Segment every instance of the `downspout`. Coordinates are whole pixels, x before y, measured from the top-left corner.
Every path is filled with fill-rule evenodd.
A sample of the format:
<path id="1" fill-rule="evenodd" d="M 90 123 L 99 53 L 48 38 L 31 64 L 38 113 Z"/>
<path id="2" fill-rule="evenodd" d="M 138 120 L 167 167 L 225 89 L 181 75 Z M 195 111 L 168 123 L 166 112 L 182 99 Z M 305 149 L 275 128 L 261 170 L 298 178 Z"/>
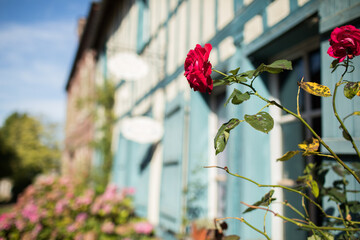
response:
<path id="1" fill-rule="evenodd" d="M 189 132 L 190 130 L 190 105 L 189 107 L 190 93 L 189 89 L 185 89 L 184 96 L 184 125 L 183 134 L 184 132 L 183 141 L 183 146 L 182 153 L 183 151 L 182 164 L 182 205 L 181 224 L 180 234 L 185 234 L 186 232 L 186 226 L 184 223 L 186 218 L 187 220 L 187 202 L 188 180 L 189 150 L 190 136 Z"/>
<path id="2" fill-rule="evenodd" d="M 282 129 L 279 121 L 281 117 L 281 109 L 274 107 L 269 107 L 269 113 L 274 117 L 274 127 L 272 131 L 270 131 L 270 166 L 271 184 L 275 185 L 280 184 L 280 182 L 283 178 L 283 162 L 277 162 L 277 158 L 282 155 L 283 148 L 282 139 Z M 278 217 L 271 215 L 271 235 L 273 239 L 284 240 L 284 225 L 283 220 Z M 278 89 L 279 79 L 274 75 L 270 75 L 270 91 L 272 100 L 279 102 L 278 99 L 279 94 Z M 274 196 L 278 202 L 284 202 L 283 189 L 277 188 L 275 191 Z M 272 210 L 280 215 L 284 215 L 284 208 L 282 204 L 272 204 Z"/>

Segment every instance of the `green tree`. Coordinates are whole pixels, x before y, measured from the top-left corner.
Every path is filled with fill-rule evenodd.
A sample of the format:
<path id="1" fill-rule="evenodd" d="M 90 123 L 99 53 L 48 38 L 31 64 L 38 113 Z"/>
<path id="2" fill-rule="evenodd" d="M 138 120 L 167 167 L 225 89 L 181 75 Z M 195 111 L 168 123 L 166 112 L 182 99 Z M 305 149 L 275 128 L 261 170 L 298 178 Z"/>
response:
<path id="1" fill-rule="evenodd" d="M 12 179 L 14 184 L 13 189 L 14 198 L 28 185 L 32 182 L 33 178 L 38 174 L 50 171 L 57 170 L 59 165 L 60 152 L 58 144 L 54 137 L 54 125 L 43 123 L 39 120 L 26 114 L 13 113 L 6 119 L 4 124 L 0 131 L 0 141 L 1 170 L 0 177 L 8 177 Z"/>

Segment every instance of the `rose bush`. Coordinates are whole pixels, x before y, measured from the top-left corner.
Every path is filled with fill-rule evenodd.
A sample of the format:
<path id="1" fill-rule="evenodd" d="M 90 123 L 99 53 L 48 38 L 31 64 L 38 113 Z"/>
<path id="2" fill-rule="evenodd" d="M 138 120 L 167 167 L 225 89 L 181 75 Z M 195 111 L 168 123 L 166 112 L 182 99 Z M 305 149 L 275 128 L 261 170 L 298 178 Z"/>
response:
<path id="1" fill-rule="evenodd" d="M 194 89 L 194 91 L 199 91 L 204 93 L 206 92 L 211 93 L 213 86 L 213 81 L 211 77 L 212 70 L 212 66 L 209 60 L 209 56 L 212 49 L 212 45 L 207 43 L 204 47 L 198 44 L 196 45 L 195 49 L 190 50 L 187 55 L 184 66 L 185 71 L 185 75 L 190 85 L 190 87 Z"/>
<path id="2" fill-rule="evenodd" d="M 96 196 L 92 189 L 87 189 L 79 190 L 71 183 L 70 179 L 60 178 L 53 176 L 40 177 L 21 194 L 12 212 L 0 215 L 0 239 L 75 239 L 79 240 L 86 239 L 122 239 L 126 238 L 131 239 L 153 239 L 154 233 L 152 225 L 143 219 L 136 216 L 132 204 L 132 195 L 135 190 L 131 188 L 120 191 L 113 185 L 109 185 L 103 194 Z M 148 231 L 139 232 L 136 224 L 146 224 Z"/>
<path id="3" fill-rule="evenodd" d="M 327 52 L 330 56 L 339 59 L 339 62 L 342 62 L 347 56 L 350 60 L 355 56 L 360 55 L 360 30 L 351 25 L 347 25 L 341 27 L 335 28 L 331 34 L 331 38 L 329 40 L 330 46 Z"/>
<path id="4" fill-rule="evenodd" d="M 347 239 L 351 240 L 360 239 L 360 201 L 350 194 L 360 192 L 348 183 L 352 181 L 356 184 L 360 184 L 360 165 L 358 161 L 360 157 L 360 150 L 344 123 L 347 118 L 360 115 L 359 111 L 349 112 L 347 116 L 340 117 L 336 105 L 337 90 L 340 86 L 344 85 L 344 95 L 348 100 L 360 95 L 360 81 L 352 81 L 346 80 L 345 75 L 354 72 L 355 67 L 350 60 L 360 55 L 360 30 L 351 25 L 347 25 L 334 29 L 329 40 L 330 46 L 327 52 L 332 57 L 337 58 L 331 63 L 332 72 L 338 69 L 344 68 L 340 78 L 332 90 L 327 86 L 301 79 L 298 83 L 298 91 L 294 96 L 297 100 L 297 111 L 293 112 L 274 100 L 270 100 L 257 91 L 254 83 L 262 73 L 275 74 L 288 70 L 292 70 L 292 63 L 287 60 L 278 60 L 268 65 L 262 63 L 254 70 L 240 72 L 240 68 L 230 70 L 228 74 L 214 69 L 212 71 L 219 73 L 222 79 L 214 79 L 212 83 L 216 86 L 238 84 L 242 87 L 241 91 L 235 88 L 228 98 L 224 105 L 231 103 L 235 105 L 239 105 L 253 98 L 257 98 L 264 102 L 264 107 L 253 115 L 244 114 L 243 119 L 232 118 L 220 127 L 214 139 L 215 155 L 224 151 L 231 131 L 240 124 L 247 123 L 256 130 L 267 134 L 274 128 L 274 120 L 270 114 L 263 110 L 271 106 L 278 108 L 297 119 L 313 136 L 312 140 L 297 144 L 299 149 L 287 152 L 276 160 L 282 162 L 289 160 L 299 153 L 304 157 L 315 156 L 327 160 L 331 159 L 330 163 L 312 162 L 307 163 L 302 173 L 291 186 L 261 184 L 247 177 L 231 172 L 227 166 L 207 166 L 207 168 L 216 168 L 221 169 L 231 175 L 253 184 L 260 188 L 272 188 L 261 199 L 251 204 L 239 202 L 247 207 L 243 214 L 251 212 L 255 210 L 264 211 L 264 224 L 262 228 L 253 225 L 243 217 L 232 217 L 216 218 L 215 222 L 231 219 L 237 219 L 265 237 L 270 240 L 266 227 L 266 214 L 272 214 L 285 222 L 293 224 L 299 228 L 308 231 L 312 234 L 307 240 L 324 239 L 328 240 L 341 239 Z M 351 144 L 357 157 L 352 157 L 353 163 L 343 161 L 340 156 L 336 153 L 306 121 L 302 116 L 299 102 L 301 89 L 309 94 L 320 97 L 332 97 L 331 102 L 333 113 L 339 123 L 343 138 Z M 198 70 L 203 70 L 197 59 L 208 60 L 210 51 L 203 51 L 201 55 L 194 50 L 203 49 L 198 44 L 195 49 L 190 51 L 185 62 L 185 75 L 190 85 L 195 91 L 200 90 L 193 87 L 193 82 L 202 83 L 197 76 L 204 73 Z M 274 193 L 279 189 L 297 194 L 301 199 L 302 210 L 295 208 L 293 204 L 285 199 L 278 203 L 295 212 L 297 216 L 293 218 L 286 216 L 274 211 L 271 207 L 276 200 Z M 320 202 L 326 199 L 338 208 L 336 213 L 333 208 L 324 209 Z M 310 206 L 318 212 L 315 219 L 309 215 Z M 208 239 L 239 239 L 239 236 L 226 236 L 218 238 L 216 237 Z M 193 229 L 193 236 L 202 236 L 195 225 Z M 338 175 L 325 178 L 328 173 Z M 283 233 L 272 233 L 275 240 L 277 235 Z M 193 68 L 196 75 L 191 78 Z M 332 180 L 332 185 L 326 182 L 330 179 Z M 323 219 L 316 223 L 317 217 Z M 320 145 L 325 151 L 321 153 Z M 332 132 L 334 129 L 325 129 Z M 206 58 L 201 58 L 206 53 Z M 212 66 L 209 62 L 207 66 Z M 202 75 L 203 80 L 206 75 Z M 220 230 L 217 226 L 216 230 Z"/>

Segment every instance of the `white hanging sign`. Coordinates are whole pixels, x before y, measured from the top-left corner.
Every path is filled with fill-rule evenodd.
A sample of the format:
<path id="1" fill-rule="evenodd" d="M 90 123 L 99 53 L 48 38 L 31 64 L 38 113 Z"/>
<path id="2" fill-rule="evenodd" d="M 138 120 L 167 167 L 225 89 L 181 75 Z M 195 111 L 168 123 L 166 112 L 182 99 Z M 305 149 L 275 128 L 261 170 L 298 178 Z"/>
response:
<path id="1" fill-rule="evenodd" d="M 138 55 L 134 53 L 130 52 L 120 52 L 109 58 L 108 63 L 108 68 L 111 74 L 112 74 L 118 79 L 129 81 L 135 81 L 146 76 L 149 71 L 149 67 L 147 63 Z"/>
<path id="2" fill-rule="evenodd" d="M 140 143 L 154 143 L 159 141 L 162 137 L 164 132 L 163 127 L 161 123 L 149 117 L 140 116 L 142 117 L 125 118 L 127 119 L 122 120 L 121 127 L 121 132 L 124 137 L 130 140 Z"/>

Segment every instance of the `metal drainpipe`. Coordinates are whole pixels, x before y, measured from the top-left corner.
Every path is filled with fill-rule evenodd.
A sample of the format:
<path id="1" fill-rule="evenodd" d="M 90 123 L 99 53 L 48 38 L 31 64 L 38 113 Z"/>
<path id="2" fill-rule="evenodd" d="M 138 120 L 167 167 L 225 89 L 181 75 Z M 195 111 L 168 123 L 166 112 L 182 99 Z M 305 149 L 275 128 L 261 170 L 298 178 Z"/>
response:
<path id="1" fill-rule="evenodd" d="M 184 226 L 183 221 L 187 216 L 187 198 L 188 176 L 188 172 L 189 150 L 189 129 L 190 113 L 189 100 L 185 100 L 184 109 L 184 126 L 183 147 L 182 152 L 183 150 L 182 165 L 182 200 L 181 229 L 181 233 L 184 234 L 186 233 L 186 226 Z"/>
<path id="2" fill-rule="evenodd" d="M 278 184 L 283 178 L 283 165 L 281 162 L 277 162 L 276 159 L 281 156 L 283 147 L 282 144 L 282 131 L 281 126 L 278 122 L 281 116 L 281 110 L 277 108 L 273 107 L 269 110 L 275 121 L 274 129 L 270 133 L 270 158 L 271 184 Z M 271 232 L 272 238 L 275 238 L 279 240 L 284 240 L 284 231 L 285 229 L 283 221 L 277 217 L 272 215 L 271 220 Z M 277 101 L 279 94 L 278 89 L 279 79 L 274 75 L 270 75 L 270 91 L 272 95 L 272 99 Z M 282 215 L 284 214 L 284 209 L 282 204 L 273 204 L 272 206 L 274 211 Z M 279 188 L 275 192 L 276 198 L 278 202 L 284 202 L 283 190 Z"/>

